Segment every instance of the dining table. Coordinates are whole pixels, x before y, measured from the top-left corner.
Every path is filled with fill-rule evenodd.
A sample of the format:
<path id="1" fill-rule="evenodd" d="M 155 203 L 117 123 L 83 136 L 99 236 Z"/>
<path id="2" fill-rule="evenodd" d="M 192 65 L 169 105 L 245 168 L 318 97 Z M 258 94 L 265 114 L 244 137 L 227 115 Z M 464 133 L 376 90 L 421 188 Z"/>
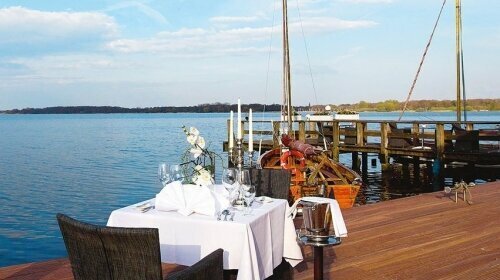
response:
<path id="1" fill-rule="evenodd" d="M 112 211 L 107 222 L 107 226 L 120 227 L 131 227 L 158 228 L 161 256 L 161 262 L 190 266 L 220 247 L 224 250 L 223 259 L 223 269 L 228 270 L 238 269 L 237 280 L 265 279 L 273 274 L 273 270 L 282 262 L 283 258 L 293 267 L 303 260 L 301 248 L 297 242 L 297 236 L 292 217 L 289 212 L 290 208 L 286 200 L 265 197 L 256 199 L 251 205 L 249 212 L 232 208 L 229 215 L 205 215 L 194 212 L 188 216 L 177 211 L 162 211 L 154 207 L 155 199 L 144 201 Z M 139 205 L 152 205 L 145 211 Z"/>

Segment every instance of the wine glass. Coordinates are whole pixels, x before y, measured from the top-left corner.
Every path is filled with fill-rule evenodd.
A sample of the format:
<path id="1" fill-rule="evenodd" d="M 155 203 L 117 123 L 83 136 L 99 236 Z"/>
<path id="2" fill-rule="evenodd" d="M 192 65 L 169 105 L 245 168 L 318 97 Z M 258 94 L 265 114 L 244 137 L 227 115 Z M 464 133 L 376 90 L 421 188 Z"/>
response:
<path id="1" fill-rule="evenodd" d="M 245 196 L 247 192 L 252 186 L 252 184 L 249 170 L 245 169 L 243 169 L 238 171 L 238 181 L 240 189 L 240 193 L 238 199 L 244 207 L 243 203 L 244 201 L 248 208 L 250 206 L 249 205 L 246 201 Z M 255 196 L 255 189 L 254 192 L 254 198 Z"/>
<path id="2" fill-rule="evenodd" d="M 170 176 L 172 181 L 180 181 L 182 182 L 184 178 L 183 173 L 182 175 L 182 170 L 180 165 L 172 165 L 170 168 Z"/>
<path id="3" fill-rule="evenodd" d="M 251 185 L 251 179 L 249 170 L 245 169 L 243 169 L 238 171 L 238 177 L 237 175 L 238 182 L 240 186 L 249 185 Z"/>
<path id="4" fill-rule="evenodd" d="M 255 186 L 251 185 L 243 185 L 242 189 L 243 193 L 243 196 L 246 206 L 244 215 L 250 215 L 251 211 L 251 206 L 253 201 L 254 201 L 256 193 L 256 189 Z"/>
<path id="5" fill-rule="evenodd" d="M 222 177 L 222 181 L 223 185 L 228 192 L 228 198 L 230 201 L 233 195 L 233 191 L 236 189 L 238 181 L 237 180 L 237 170 L 233 168 L 228 168 L 223 170 Z"/>
<path id="6" fill-rule="evenodd" d="M 158 171 L 158 178 L 160 182 L 164 187 L 169 183 L 171 182 L 171 178 L 170 173 L 169 166 L 167 163 L 163 162 L 159 164 Z"/>

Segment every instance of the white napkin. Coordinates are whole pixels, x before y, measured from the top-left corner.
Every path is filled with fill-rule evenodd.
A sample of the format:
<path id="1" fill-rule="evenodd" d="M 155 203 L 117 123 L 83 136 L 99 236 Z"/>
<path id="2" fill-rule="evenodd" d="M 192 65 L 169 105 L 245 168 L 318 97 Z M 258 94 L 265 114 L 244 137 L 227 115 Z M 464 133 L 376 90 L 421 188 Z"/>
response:
<path id="1" fill-rule="evenodd" d="M 167 185 L 156 195 L 155 204 L 155 209 L 161 211 L 176 211 L 183 215 L 187 216 L 193 213 L 197 213 L 205 215 L 214 216 L 216 212 L 227 207 L 228 202 L 225 203 L 224 198 L 213 192 L 206 186 L 184 185 L 180 182 L 176 181 Z"/>
<path id="2" fill-rule="evenodd" d="M 293 222 L 293 218 L 288 214 L 291 210 L 287 202 L 286 207 L 285 215 L 284 230 L 284 246 L 283 255 L 288 262 L 289 262 L 292 267 L 294 267 L 303 260 L 303 256 L 300 247 L 297 243 L 295 227 Z"/>
<path id="3" fill-rule="evenodd" d="M 336 237 L 347 237 L 347 230 L 345 224 L 339 205 L 337 201 L 333 199 L 320 197 L 303 197 L 295 201 L 295 202 L 289 210 L 288 215 L 295 217 L 297 210 L 297 204 L 302 200 L 311 202 L 322 203 L 329 203 L 334 231 Z"/>

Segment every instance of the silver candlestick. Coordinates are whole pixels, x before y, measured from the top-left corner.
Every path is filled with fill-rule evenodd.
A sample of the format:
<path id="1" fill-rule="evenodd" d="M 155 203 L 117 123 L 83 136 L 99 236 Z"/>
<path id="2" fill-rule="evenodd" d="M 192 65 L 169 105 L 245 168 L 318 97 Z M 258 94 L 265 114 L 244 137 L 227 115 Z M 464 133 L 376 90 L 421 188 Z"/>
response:
<path id="1" fill-rule="evenodd" d="M 238 170 L 241 170 L 243 166 L 244 160 L 244 153 L 243 148 L 242 141 L 241 137 L 239 140 L 237 137 L 236 142 L 236 147 L 235 145 L 236 153 L 235 163 Z"/>
<path id="2" fill-rule="evenodd" d="M 254 151 L 248 151 L 248 156 L 249 160 L 248 165 L 251 169 L 253 166 L 253 159 Z"/>

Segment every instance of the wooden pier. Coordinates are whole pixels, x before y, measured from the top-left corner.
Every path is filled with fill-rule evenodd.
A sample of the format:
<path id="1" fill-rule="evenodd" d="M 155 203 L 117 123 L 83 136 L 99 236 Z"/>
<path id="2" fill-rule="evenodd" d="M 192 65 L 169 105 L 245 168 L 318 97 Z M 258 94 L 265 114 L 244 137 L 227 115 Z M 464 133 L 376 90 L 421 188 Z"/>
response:
<path id="1" fill-rule="evenodd" d="M 475 186 L 472 190 L 472 205 L 465 204 L 460 195 L 458 203 L 454 202 L 455 195 L 447 195 L 443 192 L 436 192 L 342 210 L 349 233 L 339 246 L 327 248 L 324 252 L 324 267 L 325 279 L 349 280 L 366 279 L 497 279 L 500 268 L 500 244 L 498 240 L 500 233 L 500 181 Z M 0 268 L 0 279 L 16 280 L 22 279 L 55 280 L 73 279 L 67 258 L 47 261 Z M 291 279 L 301 280 L 313 278 L 313 261 L 312 252 L 309 247 L 304 247 L 305 260 L 291 271 Z M 185 267 L 171 264 L 163 264 L 165 275 Z M 296 226 L 300 227 L 302 220 L 296 219 Z"/>
<path id="2" fill-rule="evenodd" d="M 500 165 L 500 122 L 487 122 L 483 121 L 469 122 L 463 122 L 459 126 L 455 122 L 433 121 L 398 121 L 365 120 L 341 121 L 336 120 L 328 122 L 294 121 L 295 138 L 311 144 L 326 148 L 334 159 L 338 160 L 341 153 L 352 153 L 353 162 L 353 169 L 358 169 L 360 165 L 367 166 L 367 154 L 377 154 L 382 166 L 390 163 L 390 159 L 410 158 L 416 160 L 428 160 L 437 161 L 441 165 L 452 162 L 462 162 L 472 165 Z M 280 127 L 284 127 L 279 121 L 253 121 L 254 149 L 259 150 L 259 143 L 262 152 L 279 146 Z M 243 146 L 248 144 L 248 121 L 242 121 Z M 227 152 L 227 140 L 223 144 L 223 150 Z M 361 163 L 358 157 L 361 153 Z"/>

